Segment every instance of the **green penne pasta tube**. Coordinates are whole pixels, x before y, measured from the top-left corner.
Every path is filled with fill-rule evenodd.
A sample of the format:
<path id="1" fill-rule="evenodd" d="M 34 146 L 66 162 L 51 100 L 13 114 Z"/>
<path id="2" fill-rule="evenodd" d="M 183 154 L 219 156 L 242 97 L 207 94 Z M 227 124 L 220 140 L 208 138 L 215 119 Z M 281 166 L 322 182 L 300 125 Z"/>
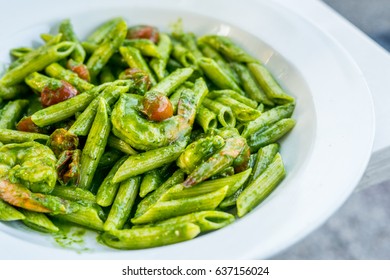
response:
<path id="1" fill-rule="evenodd" d="M 258 178 L 264 171 L 272 161 L 279 150 L 279 144 L 275 143 L 271 144 L 263 147 L 258 151 L 253 169 L 253 171 L 249 180 L 249 183 Z"/>
<path id="2" fill-rule="evenodd" d="M 252 108 L 232 98 L 228 97 L 220 97 L 215 100 L 215 101 L 225 105 L 231 108 L 237 120 L 238 120 L 242 122 L 246 122 L 254 120 L 258 118 L 261 114 L 262 113 L 257 110 Z"/>
<path id="3" fill-rule="evenodd" d="M 97 112 L 84 148 L 82 152 L 80 172 L 80 178 L 79 187 L 85 189 L 89 188 L 101 157 L 104 152 L 111 127 L 110 121 L 107 112 L 107 105 L 104 99 L 99 98 L 99 102 Z"/>
<path id="4" fill-rule="evenodd" d="M 201 105 L 198 109 L 198 112 L 195 119 L 196 123 L 200 125 L 203 128 L 204 132 L 207 132 L 208 130 L 217 128 L 218 123 L 217 119 L 217 115 L 213 112 L 205 107 L 206 106 Z"/>
<path id="5" fill-rule="evenodd" d="M 172 226 L 180 224 L 188 223 L 192 223 L 198 225 L 201 231 L 201 232 L 205 232 L 219 229 L 228 225 L 234 221 L 235 219 L 233 215 L 225 212 L 219 211 L 201 211 L 199 212 L 192 213 L 182 216 L 180 216 L 161 221 L 153 224 L 141 226 L 133 226 L 132 229 L 136 228 L 140 228 L 162 226 Z"/>
<path id="6" fill-rule="evenodd" d="M 293 97 L 287 94 L 280 86 L 269 71 L 264 66 L 259 63 L 248 63 L 248 67 L 250 71 L 256 80 L 267 95 L 267 97 L 276 103 L 279 104 L 291 103 L 295 101 Z"/>
<path id="7" fill-rule="evenodd" d="M 159 148 L 142 153 L 130 156 L 123 164 L 118 170 L 113 179 L 113 182 L 120 182 L 129 178 L 135 176 L 139 175 L 151 170 L 161 167 L 166 164 L 170 163 L 176 160 L 180 155 L 183 151 L 185 147 L 185 142 L 181 141 L 165 147 Z"/>
<path id="8" fill-rule="evenodd" d="M 243 186 L 249 180 L 252 170 L 251 168 L 250 168 L 242 172 L 226 177 L 217 179 L 209 180 L 202 182 L 190 188 L 187 188 L 179 192 L 171 192 L 165 196 L 165 200 L 173 200 L 182 198 L 193 197 L 213 192 L 219 189 L 223 186 L 227 186 L 228 188 L 226 194 L 226 198 L 232 195 Z"/>
<path id="9" fill-rule="evenodd" d="M 197 100 L 196 105 L 197 109 L 202 104 L 204 99 L 205 99 L 209 92 L 207 85 L 203 78 L 202 79 L 201 77 L 196 79 L 194 85 L 192 89 L 194 93 Z"/>
<path id="10" fill-rule="evenodd" d="M 93 99 L 103 92 L 108 85 L 104 84 L 99 86 L 95 87 L 90 90 L 77 95 L 71 98 L 38 111 L 34 113 L 31 117 L 32 120 L 37 126 L 42 127 L 50 125 L 67 119 L 73 116 L 78 112 L 82 111 L 90 104 Z"/>
<path id="11" fill-rule="evenodd" d="M 210 99 L 206 97 L 201 104 L 205 107 L 216 114 L 219 122 L 223 127 L 235 127 L 236 125 L 236 119 L 230 107 L 228 107 L 220 103 Z"/>
<path id="12" fill-rule="evenodd" d="M 148 65 L 143 57 L 141 53 L 138 49 L 128 46 L 123 46 L 119 48 L 120 53 L 124 59 L 130 67 L 131 68 L 137 68 L 142 70 L 146 72 L 149 76 L 150 82 L 151 80 L 152 85 L 156 85 L 156 81 Z"/>
<path id="13" fill-rule="evenodd" d="M 172 174 L 172 176 L 167 179 L 159 188 L 148 196 L 147 196 L 138 204 L 136 212 L 134 216 L 136 218 L 143 215 L 149 208 L 157 202 L 157 201 L 162 200 L 166 197 L 170 189 L 173 188 L 177 187 L 177 184 L 183 183 L 185 172 L 179 169 Z M 180 185 L 179 187 L 180 191 L 182 188 Z"/>
<path id="14" fill-rule="evenodd" d="M 182 85 L 177 89 L 176 89 L 172 95 L 171 95 L 169 99 L 171 103 L 173 110 L 173 114 L 177 114 L 177 111 L 179 100 L 180 99 L 182 92 L 187 88 L 183 85 Z"/>
<path id="15" fill-rule="evenodd" d="M 108 246 L 118 249 L 142 249 L 167 245 L 181 242 L 192 239 L 200 233 L 200 228 L 194 224 L 188 223 L 186 224 L 176 225 L 168 227 L 156 227 L 132 229 L 121 230 L 117 230 L 103 233 L 100 238 L 102 242 Z"/>
<path id="16" fill-rule="evenodd" d="M 190 68 L 180 68 L 173 72 L 162 80 L 159 83 L 152 87 L 150 91 L 156 91 L 166 95 L 169 96 L 192 75 L 194 69 Z"/>
<path id="17" fill-rule="evenodd" d="M 281 154 L 277 154 L 271 163 L 262 174 L 251 183 L 239 196 L 237 200 L 237 216 L 242 217 L 263 201 L 275 188 L 285 176 L 285 171 L 282 159 L 280 155 Z"/>
<path id="18" fill-rule="evenodd" d="M 69 130 L 72 133 L 79 136 L 86 136 L 89 132 L 91 128 L 99 103 L 99 99 L 94 99 L 83 112 L 76 120 L 73 124 Z M 101 98 L 106 102 L 108 106 L 113 105 L 118 99 L 121 94 L 127 92 L 132 84 L 132 82 L 128 80 L 120 80 L 107 85 L 107 86 L 99 96 Z"/>
<path id="19" fill-rule="evenodd" d="M 47 51 L 47 49 L 56 44 L 60 43 L 62 38 L 62 34 L 58 34 L 56 35 L 48 35 L 49 38 L 47 38 L 46 44 L 43 45 L 37 48 L 32 51 L 27 53 L 23 56 L 12 62 L 9 67 L 8 70 L 10 70 L 26 62 L 27 61 L 34 59 L 42 53 L 48 52 Z"/>
<path id="20" fill-rule="evenodd" d="M 99 231 L 103 231 L 104 222 L 101 218 L 101 216 L 100 212 L 96 207 L 79 205 L 79 211 L 68 214 L 59 214 L 54 216 L 54 217 L 59 219 L 60 220 L 69 222 L 86 227 L 87 228 Z"/>
<path id="21" fill-rule="evenodd" d="M 120 18 L 115 18 L 108 21 L 107 21 L 98 27 L 92 34 L 87 37 L 86 42 L 97 45 L 103 42 L 104 38 L 105 39 L 115 26 L 119 24 L 124 19 Z"/>
<path id="22" fill-rule="evenodd" d="M 120 184 L 118 183 L 113 183 L 112 179 L 119 168 L 126 160 L 128 156 L 124 156 L 118 160 L 107 175 L 97 191 L 96 200 L 99 205 L 105 207 L 110 206 L 113 202 Z"/>
<path id="23" fill-rule="evenodd" d="M 259 177 L 273 160 L 279 149 L 279 144 L 274 143 L 259 149 L 258 153 L 255 156 L 254 163 L 249 165 L 253 166 L 252 170 L 253 170 L 246 182 L 237 188 L 234 192 L 230 192 L 227 196 L 221 203 L 219 207 L 222 209 L 230 208 L 231 207 L 236 206 L 236 202 L 239 196 L 242 192 L 246 186 Z"/>
<path id="24" fill-rule="evenodd" d="M 270 106 L 274 106 L 274 104 L 267 96 L 262 89 L 258 85 L 256 81 L 253 77 L 248 68 L 244 65 L 237 63 L 233 63 L 233 67 L 235 71 L 239 77 L 244 90 L 251 99 L 256 101 Z"/>
<path id="25" fill-rule="evenodd" d="M 100 83 L 114 82 L 116 79 L 116 78 L 112 70 L 109 66 L 108 67 L 107 65 L 103 67 L 100 74 Z"/>
<path id="26" fill-rule="evenodd" d="M 199 59 L 199 65 L 204 72 L 207 77 L 217 86 L 222 89 L 230 89 L 240 93 L 240 94 L 245 95 L 245 94 L 241 89 L 234 81 L 213 59 L 209 58 L 203 58 Z"/>
<path id="27" fill-rule="evenodd" d="M 62 42 L 55 45 L 49 46 L 38 53 L 31 59 L 27 60 L 8 71 L 4 75 L 0 80 L 0 84 L 4 86 L 10 86 L 15 85 L 23 81 L 26 76 L 34 72 L 43 70 L 47 66 L 54 62 L 58 61 L 66 57 L 74 50 L 75 44 L 70 42 Z"/>
<path id="28" fill-rule="evenodd" d="M 157 45 L 152 42 L 151 40 L 147 39 L 125 39 L 122 44 L 124 46 L 129 46 L 138 49 L 144 57 L 145 56 L 159 58 L 161 57 Z"/>
<path id="29" fill-rule="evenodd" d="M 108 146 L 124 153 L 128 155 L 134 155 L 138 153 L 138 152 L 133 149 L 129 144 L 115 136 L 111 134 L 108 139 L 107 144 Z"/>
<path id="30" fill-rule="evenodd" d="M 0 111 L 0 128 L 10 129 L 14 129 L 15 127 L 16 122 L 19 121 L 23 113 L 27 106 L 28 106 L 29 102 L 28 100 L 19 99 L 17 100 L 8 102 Z"/>
<path id="31" fill-rule="evenodd" d="M 228 75 L 231 77 L 238 86 L 240 84 L 240 80 L 238 76 L 234 70 L 233 72 L 233 70 L 228 62 L 214 49 L 210 46 L 206 44 L 202 44 L 198 46 L 202 50 L 203 55 L 214 60 L 226 73 Z"/>
<path id="32" fill-rule="evenodd" d="M 187 146 L 183 152 L 179 157 L 176 162 L 178 167 L 179 167 L 188 174 L 192 172 L 200 163 L 206 160 L 213 154 L 217 151 L 221 149 L 225 144 L 225 142 L 223 138 L 217 135 L 215 136 L 211 136 L 203 138 L 193 142 Z"/>
<path id="33" fill-rule="evenodd" d="M 21 98 L 25 95 L 29 93 L 30 89 L 24 84 L 18 84 L 10 86 L 5 86 L 0 84 L 0 98 L 5 100 L 9 100 L 14 99 Z"/>
<path id="34" fill-rule="evenodd" d="M 195 58 L 194 54 L 180 43 L 176 42 L 173 42 L 172 57 L 182 65 L 182 66 L 187 67 L 196 67 L 197 65 L 196 56 Z"/>
<path id="35" fill-rule="evenodd" d="M 261 116 L 255 120 L 247 123 L 244 125 L 244 129 L 241 135 L 246 138 L 253 134 L 254 134 L 262 130 L 266 127 L 284 118 L 290 118 L 295 108 L 295 104 L 289 102 L 289 104 L 278 106 L 271 109 L 261 114 Z"/>
<path id="36" fill-rule="evenodd" d="M 10 53 L 13 57 L 18 58 L 22 57 L 31 52 L 32 50 L 33 52 L 33 49 L 28 47 L 18 47 L 20 48 L 15 48 L 11 49 Z"/>
<path id="37" fill-rule="evenodd" d="M 48 66 L 45 69 L 46 74 L 51 77 L 62 80 L 66 81 L 72 85 L 80 92 L 82 92 L 90 90 L 94 87 L 94 85 L 82 79 L 75 73 L 62 67 L 59 63 L 53 63 Z"/>
<path id="38" fill-rule="evenodd" d="M 65 186 L 55 186 L 55 187 L 51 193 L 52 195 L 57 196 L 61 198 L 66 199 L 70 201 L 74 201 L 83 204 L 84 202 L 91 203 L 95 203 L 96 201 L 96 197 L 94 194 L 87 190 L 76 187 L 76 188 Z"/>
<path id="39" fill-rule="evenodd" d="M 198 48 L 196 36 L 192 33 L 177 32 L 173 32 L 172 34 L 175 39 L 181 42 L 184 46 L 185 47 L 192 52 L 196 59 L 203 57 L 202 53 Z"/>
<path id="40" fill-rule="evenodd" d="M 59 231 L 59 228 L 53 224 L 51 220 L 44 214 L 30 211 L 24 209 L 20 209 L 21 213 L 26 217 L 22 220 L 25 225 L 33 229 L 41 232 L 50 233 L 54 233 Z"/>
<path id="41" fill-rule="evenodd" d="M 166 68 L 167 69 L 169 73 L 171 73 L 178 69 L 182 68 L 182 65 L 177 61 L 171 57 L 168 60 Z"/>
<path id="42" fill-rule="evenodd" d="M 13 207 L 7 203 L 0 199 L 0 221 L 8 221 L 21 220 L 25 219 L 25 217 L 21 212 L 17 210 Z"/>
<path id="43" fill-rule="evenodd" d="M 207 35 L 199 38 L 198 41 L 199 44 L 208 44 L 219 52 L 227 58 L 233 61 L 242 62 L 256 62 L 256 59 L 255 59 L 244 51 L 243 49 L 238 46 L 229 38 L 225 36 L 215 35 Z"/>
<path id="44" fill-rule="evenodd" d="M 149 193 L 157 189 L 163 182 L 162 176 L 159 169 L 155 169 L 145 173 L 142 180 L 140 188 L 140 194 L 139 192 L 140 197 L 144 197 Z"/>
<path id="45" fill-rule="evenodd" d="M 111 168 L 115 165 L 114 164 L 124 155 L 121 152 L 113 149 L 106 149 L 106 150 L 103 154 L 98 164 L 98 168 L 104 169 Z"/>
<path id="46" fill-rule="evenodd" d="M 213 90 L 215 91 L 211 91 L 208 95 L 208 98 L 213 99 L 219 98 L 220 97 L 225 98 L 223 97 L 228 97 L 234 99 L 239 102 L 254 109 L 255 109 L 258 107 L 258 103 L 257 102 L 238 93 L 232 90 Z"/>
<path id="47" fill-rule="evenodd" d="M 21 143 L 25 142 L 36 141 L 44 143 L 48 140 L 49 140 L 49 136 L 44 134 L 34 133 L 19 131 L 8 129 L 0 129 L 0 142 L 5 143 Z"/>
<path id="48" fill-rule="evenodd" d="M 224 186 L 218 190 L 210 193 L 198 196 L 174 200 L 164 201 L 159 201 L 151 206 L 144 214 L 138 217 L 135 217 L 130 221 L 134 224 L 142 224 L 164 220 L 172 217 L 184 215 L 194 212 L 208 210 L 214 210 L 220 203 L 224 198 L 226 194 L 228 187 Z"/>
<path id="49" fill-rule="evenodd" d="M 73 42 L 76 44 L 74 50 L 71 55 L 71 56 L 75 62 L 82 64 L 84 62 L 86 55 L 86 53 L 84 49 L 80 43 L 74 31 L 70 21 L 71 20 L 67 19 L 61 22 L 59 27 L 59 31 L 62 35 L 62 40 L 64 41 L 68 41 Z"/>
<path id="50" fill-rule="evenodd" d="M 166 69 L 169 58 L 172 51 L 172 43 L 170 37 L 165 33 L 160 33 L 159 40 L 157 46 L 159 54 L 159 57 L 153 58 L 150 62 L 150 67 L 152 68 L 158 79 L 160 81 L 165 78 L 168 74 Z"/>
<path id="51" fill-rule="evenodd" d="M 109 231 L 117 229 L 122 229 L 124 225 L 128 220 L 136 198 L 138 196 L 141 178 L 138 176 L 123 181 L 120 185 L 113 204 L 112 205 L 107 219 L 104 224 L 104 230 Z"/>
<path id="52" fill-rule="evenodd" d="M 36 92 L 41 93 L 44 89 L 46 87 L 55 88 L 59 88 L 62 86 L 62 82 L 60 80 L 53 78 L 48 77 L 37 72 L 34 72 L 30 74 L 25 78 L 25 83 Z"/>
<path id="53" fill-rule="evenodd" d="M 117 51 L 120 46 L 125 38 L 127 33 L 127 25 L 124 20 L 120 20 L 114 25 L 106 35 L 103 40 L 92 54 L 88 60 L 86 65 L 89 70 L 92 81 L 96 79 L 96 78 L 99 73 L 109 60 L 113 54 Z"/>
<path id="54" fill-rule="evenodd" d="M 292 119 L 286 118 L 288 119 L 283 119 L 270 126 L 270 127 L 261 132 L 253 134 L 254 135 L 249 136 L 247 142 L 250 148 L 251 152 L 256 152 L 260 148 L 269 144 L 273 143 L 277 141 L 292 129 L 295 125 L 295 121 Z"/>

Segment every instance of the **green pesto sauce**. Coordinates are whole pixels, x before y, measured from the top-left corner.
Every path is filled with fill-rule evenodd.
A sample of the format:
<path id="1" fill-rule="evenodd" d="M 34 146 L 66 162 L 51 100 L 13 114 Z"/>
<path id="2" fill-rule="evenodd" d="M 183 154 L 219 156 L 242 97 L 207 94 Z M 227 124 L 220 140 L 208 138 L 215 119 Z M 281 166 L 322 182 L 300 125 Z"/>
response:
<path id="1" fill-rule="evenodd" d="M 53 237 L 56 244 L 63 248 L 68 249 L 74 250 L 78 253 L 86 252 L 92 249 L 87 248 L 85 242 L 85 235 L 88 231 L 86 229 L 64 222 L 56 220 L 56 224 L 60 230 L 56 233 L 52 234 Z"/>

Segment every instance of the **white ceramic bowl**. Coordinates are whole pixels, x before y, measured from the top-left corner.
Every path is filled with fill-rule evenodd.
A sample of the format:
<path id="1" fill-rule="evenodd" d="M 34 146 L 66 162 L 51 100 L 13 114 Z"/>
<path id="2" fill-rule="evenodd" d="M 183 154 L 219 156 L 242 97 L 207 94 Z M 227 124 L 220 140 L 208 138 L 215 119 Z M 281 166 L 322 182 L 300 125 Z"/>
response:
<path id="1" fill-rule="evenodd" d="M 68 0 L 66 4 L 53 3 L 48 0 L 23 2 L 24 10 L 19 8 L 20 2 L 8 3 L 0 22 L 0 62 L 9 61 L 8 50 L 14 47 L 36 44 L 40 34 L 52 30 L 63 18 L 70 18 L 78 35 L 83 38 L 100 23 L 113 17 L 122 16 L 131 24 L 151 24 L 169 31 L 169 25 L 179 18 L 183 19 L 185 29 L 199 35 L 213 33 L 230 36 L 243 47 L 266 64 L 284 88 L 297 99 L 297 107 L 293 117 L 298 121 L 293 131 L 283 140 L 281 152 L 287 169 L 287 177 L 273 193 L 251 213 L 227 227 L 183 243 L 145 250 L 129 251 L 118 251 L 99 245 L 90 234 L 81 248 L 87 249 L 81 253 L 58 246 L 50 237 L 30 230 L 17 223 L 0 223 L 0 258 L 116 259 L 234 259 L 267 258 L 292 244 L 312 231 L 327 219 L 350 195 L 364 171 L 370 155 L 374 132 L 374 121 L 371 97 L 363 76 L 349 56 L 332 38 L 286 9 L 266 0 L 229 1 L 179 1 L 175 0 L 123 1 L 104 0 L 96 2 Z M 18 21 L 13 20 L 17 11 Z"/>

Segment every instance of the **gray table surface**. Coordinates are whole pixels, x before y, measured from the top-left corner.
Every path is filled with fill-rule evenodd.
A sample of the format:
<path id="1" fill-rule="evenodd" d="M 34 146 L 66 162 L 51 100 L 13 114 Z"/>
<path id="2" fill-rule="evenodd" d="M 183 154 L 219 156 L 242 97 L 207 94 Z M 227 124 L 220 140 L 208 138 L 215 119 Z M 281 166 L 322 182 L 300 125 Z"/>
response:
<path id="1" fill-rule="evenodd" d="M 325 224 L 303 240 L 279 254 L 273 257 L 273 259 L 373 259 L 390 259 L 390 181 L 355 193 L 346 202 Z M 322 0 L 389 51 L 390 51 L 390 0 Z"/>

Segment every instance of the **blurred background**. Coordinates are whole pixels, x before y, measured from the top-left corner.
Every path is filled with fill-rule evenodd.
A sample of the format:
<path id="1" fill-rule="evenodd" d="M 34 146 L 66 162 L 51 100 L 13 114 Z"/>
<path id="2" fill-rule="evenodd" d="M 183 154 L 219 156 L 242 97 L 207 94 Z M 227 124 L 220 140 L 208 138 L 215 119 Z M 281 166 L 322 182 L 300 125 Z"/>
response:
<path id="1" fill-rule="evenodd" d="M 325 224 L 303 240 L 285 251 L 273 257 L 273 259 L 384 259 L 390 259 L 390 181 L 370 188 L 355 192 L 339 210 Z M 384 48 L 390 51 L 390 0 L 322 0 L 340 14 L 351 22 Z"/>

